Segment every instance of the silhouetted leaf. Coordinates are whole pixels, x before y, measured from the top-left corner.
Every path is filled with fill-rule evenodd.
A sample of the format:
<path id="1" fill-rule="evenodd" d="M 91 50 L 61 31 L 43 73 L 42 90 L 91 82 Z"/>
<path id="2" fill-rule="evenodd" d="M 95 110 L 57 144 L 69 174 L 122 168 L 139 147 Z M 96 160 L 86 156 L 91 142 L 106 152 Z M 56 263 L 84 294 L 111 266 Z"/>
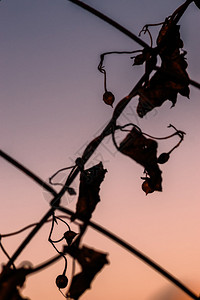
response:
<path id="1" fill-rule="evenodd" d="M 195 3 L 198 8 L 200 9 L 200 0 L 194 0 Z"/>
<path id="2" fill-rule="evenodd" d="M 5 267 L 4 267 L 2 272 L 0 275 L 0 300 L 28 300 L 27 298 L 23 298 L 20 294 L 19 289 L 19 287 L 22 287 L 25 281 L 27 270 L 23 268 L 17 269 L 8 269 Z"/>
<path id="3" fill-rule="evenodd" d="M 180 37 L 180 25 L 174 25 L 169 29 L 171 25 L 171 20 L 167 18 L 160 31 L 157 39 L 157 43 L 159 50 L 159 54 L 161 58 L 162 63 L 160 68 L 150 79 L 138 92 L 140 96 L 139 101 L 137 108 L 137 112 L 140 117 L 143 117 L 147 113 L 156 107 L 160 106 L 167 100 L 171 101 L 173 107 L 176 103 L 178 93 L 189 98 L 189 78 L 187 72 L 186 73 L 187 63 L 185 57 L 186 52 L 181 53 L 179 49 L 183 47 L 183 42 Z"/>
<path id="4" fill-rule="evenodd" d="M 176 49 L 183 48 L 183 42 L 180 37 L 180 25 L 173 24 L 169 32 L 169 27 L 171 24 L 171 20 L 169 20 L 167 19 L 163 25 L 158 35 L 157 40 L 157 44 L 160 48 L 159 55 L 160 53 L 161 58 L 164 56 L 171 56 L 174 52 Z"/>
<path id="5" fill-rule="evenodd" d="M 161 181 L 162 182 L 161 172 L 158 166 L 157 161 L 157 142 L 151 139 L 146 139 L 143 135 L 139 130 L 134 127 L 131 131 L 120 144 L 119 151 L 128 156 L 134 160 L 145 168 L 145 171 L 149 177 L 143 179 L 147 180 L 151 190 L 156 191 L 154 190 L 161 191 L 162 191 Z"/>
<path id="6" fill-rule="evenodd" d="M 166 57 L 163 61 L 160 69 L 154 74 L 150 80 L 147 85 L 139 89 L 138 92 L 140 94 L 139 101 L 137 108 L 137 112 L 140 117 L 143 117 L 147 113 L 156 107 L 160 106 L 167 100 L 171 101 L 173 107 L 176 103 L 178 93 L 189 98 L 189 78 L 186 71 L 187 64 L 184 58 L 185 53 L 171 58 Z"/>
<path id="7" fill-rule="evenodd" d="M 108 264 L 107 255 L 107 254 L 100 252 L 97 251 L 93 249 L 83 246 L 82 248 L 75 251 L 72 250 L 70 254 L 71 255 L 78 261 L 82 268 L 82 271 L 74 276 L 72 280 L 72 283 L 70 287 L 68 295 L 73 299 L 77 300 L 87 289 L 89 289 L 92 281 L 97 274 L 97 273 L 101 271 L 105 264 Z"/>
<path id="8" fill-rule="evenodd" d="M 100 190 L 100 185 L 103 180 L 104 180 L 105 174 L 107 170 L 103 168 L 103 164 L 101 162 L 89 169 L 81 171 L 80 180 L 79 193 L 78 200 L 76 208 L 76 213 L 72 216 L 71 221 L 75 220 L 78 216 L 78 218 L 85 221 L 90 219 L 93 212 L 97 204 L 100 200 L 99 192 Z"/>

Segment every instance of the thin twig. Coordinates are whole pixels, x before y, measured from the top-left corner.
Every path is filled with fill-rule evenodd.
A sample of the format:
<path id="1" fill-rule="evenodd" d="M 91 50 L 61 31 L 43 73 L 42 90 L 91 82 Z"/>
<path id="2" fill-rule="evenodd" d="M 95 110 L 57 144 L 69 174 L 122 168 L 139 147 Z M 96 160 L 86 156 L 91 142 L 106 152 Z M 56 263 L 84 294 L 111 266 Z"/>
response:
<path id="1" fill-rule="evenodd" d="M 65 261 L 65 265 L 63 273 L 65 275 L 67 267 L 67 260 L 64 254 L 62 253 L 64 252 L 60 252 L 54 244 L 56 242 L 52 240 L 51 238 L 52 232 L 53 234 L 54 224 L 58 222 L 57 221 L 55 216 L 54 213 L 52 217 L 52 222 L 51 229 L 50 231 L 48 240 L 60 256 L 63 257 L 64 261 Z M 64 222 L 63 219 L 62 221 Z M 69 228 L 68 224 L 67 225 Z M 55 241 L 57 242 L 59 241 Z"/>
<path id="2" fill-rule="evenodd" d="M 16 231 L 5 234 L 0 234 L 1 239 L 2 238 L 5 238 L 13 236 L 21 233 L 37 225 L 40 222 L 37 222 L 30 224 Z M 65 218 L 69 219 L 69 217 L 65 215 L 58 215 L 60 216 L 56 216 L 56 218 Z M 52 218 L 48 219 L 45 223 L 51 222 L 52 220 Z M 75 221 L 74 223 L 76 223 Z"/>
<path id="3" fill-rule="evenodd" d="M 2 246 L 1 237 L 0 235 L 0 247 L 2 251 L 9 260 L 10 260 L 10 257 L 8 253 L 5 249 L 3 245 Z M 16 269 L 15 264 L 14 266 L 14 262 L 12 265 L 14 269 Z"/>

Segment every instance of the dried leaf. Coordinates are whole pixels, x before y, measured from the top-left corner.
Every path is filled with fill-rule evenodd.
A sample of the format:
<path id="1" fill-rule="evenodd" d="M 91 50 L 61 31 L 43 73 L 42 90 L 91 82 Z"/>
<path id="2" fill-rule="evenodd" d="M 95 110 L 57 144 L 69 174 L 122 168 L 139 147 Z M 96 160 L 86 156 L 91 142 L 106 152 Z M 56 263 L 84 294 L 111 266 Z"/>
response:
<path id="1" fill-rule="evenodd" d="M 169 27 L 171 24 L 171 20 L 166 20 L 161 29 L 157 38 L 157 45 L 161 48 L 159 52 L 159 53 L 162 59 L 163 56 L 171 56 L 174 52 L 176 49 L 183 48 L 183 42 L 180 37 L 180 25 L 176 25 L 174 24 L 170 30 L 169 32 Z"/>
<path id="2" fill-rule="evenodd" d="M 97 274 L 97 273 L 101 271 L 105 264 L 108 264 L 107 255 L 107 254 L 101 252 L 97 252 L 96 250 L 84 246 L 76 251 L 71 250 L 70 256 L 71 255 L 78 260 L 82 268 L 82 271 L 74 276 L 70 288 L 68 295 L 71 298 L 76 300 L 88 289 L 89 289 L 92 281 Z"/>
<path id="3" fill-rule="evenodd" d="M 119 151 L 128 156 L 144 167 L 147 174 L 149 176 L 148 181 L 151 186 L 150 185 L 151 190 L 155 191 L 156 190 L 158 191 L 162 191 L 161 181 L 162 182 L 161 172 L 158 166 L 157 161 L 157 142 L 151 139 L 149 139 L 145 138 L 141 132 L 137 129 L 134 126 L 131 131 L 120 144 Z M 145 180 L 147 179 L 146 177 Z"/>
<path id="4" fill-rule="evenodd" d="M 0 300 L 28 300 L 27 298 L 23 298 L 20 294 L 19 289 L 19 287 L 22 287 L 25 281 L 26 273 L 27 275 L 27 270 L 23 268 L 17 269 L 8 269 L 5 267 L 4 267 L 2 272 L 0 275 Z"/>
<path id="5" fill-rule="evenodd" d="M 99 192 L 100 190 L 100 185 L 103 180 L 104 180 L 105 174 L 107 170 L 103 168 L 103 165 L 101 161 L 100 163 L 88 169 L 81 172 L 80 179 L 79 193 L 78 200 L 76 207 L 76 211 L 75 215 L 73 215 L 71 219 L 72 221 L 78 218 L 85 221 L 90 219 L 93 212 L 97 204 L 100 200 Z"/>
<path id="6" fill-rule="evenodd" d="M 178 93 L 189 98 L 189 78 L 187 72 L 186 73 L 187 63 L 185 57 L 186 52 L 181 53 L 179 49 L 183 47 L 183 42 L 180 37 L 180 25 L 172 25 L 171 20 L 167 18 L 160 31 L 157 39 L 157 43 L 162 63 L 160 68 L 142 88 L 138 91 L 140 96 L 137 111 L 138 114 L 141 118 L 154 108 L 162 105 L 166 100 L 170 100 L 173 107 L 176 103 Z"/>
<path id="7" fill-rule="evenodd" d="M 195 3 L 198 8 L 200 9 L 200 0 L 194 0 Z"/>
<path id="8" fill-rule="evenodd" d="M 171 57 L 164 57 L 161 67 L 152 77 L 146 86 L 142 87 L 138 92 L 140 94 L 139 101 L 137 108 L 137 112 L 140 117 L 144 116 L 150 111 L 156 107 L 161 106 L 166 100 L 170 100 L 172 102 L 172 106 L 176 105 L 177 97 L 178 93 L 189 98 L 189 78 L 187 72 L 186 73 L 187 64 L 184 57 L 185 53 L 183 54 L 175 54 Z"/>
<path id="9" fill-rule="evenodd" d="M 174 53 L 174 55 L 170 57 L 166 57 L 162 60 L 161 71 L 162 72 L 166 74 L 169 81 L 172 81 L 178 84 L 180 85 L 177 88 L 178 92 L 180 90 L 189 84 L 189 79 L 186 69 L 188 65 L 185 59 L 185 55 L 186 53 L 181 54 L 177 53 Z"/>

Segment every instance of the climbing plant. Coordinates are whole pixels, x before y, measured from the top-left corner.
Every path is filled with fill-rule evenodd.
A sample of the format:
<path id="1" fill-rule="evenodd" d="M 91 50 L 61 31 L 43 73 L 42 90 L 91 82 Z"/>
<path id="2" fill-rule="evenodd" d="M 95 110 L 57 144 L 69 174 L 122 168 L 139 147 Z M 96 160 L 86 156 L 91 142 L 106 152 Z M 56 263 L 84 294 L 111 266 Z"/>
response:
<path id="1" fill-rule="evenodd" d="M 0 152 L 2 158 L 31 178 L 44 189 L 52 195 L 49 209 L 39 223 L 32 224 L 13 233 L 0 235 L 0 248 L 9 260 L 4 265 L 0 277 L 0 300 L 24 299 L 19 290 L 24 284 L 27 276 L 34 274 L 47 267 L 59 260 L 63 259 L 63 268 L 55 279 L 55 285 L 65 298 L 78 300 L 89 289 L 95 277 L 109 262 L 108 254 L 104 252 L 82 244 L 86 228 L 91 227 L 105 235 L 142 260 L 152 268 L 168 279 L 193 299 L 200 299 L 200 297 L 188 288 L 176 278 L 144 254 L 101 226 L 92 221 L 92 215 L 101 200 L 100 191 L 109 169 L 105 169 L 102 161 L 89 168 L 85 166 L 105 137 L 111 136 L 113 144 L 117 151 L 133 161 L 141 166 L 141 173 L 137 175 L 141 180 L 141 192 L 147 195 L 151 193 L 162 192 L 164 172 L 162 170 L 162 165 L 167 164 L 171 156 L 175 155 L 183 141 L 186 133 L 174 124 L 169 124 L 169 136 L 155 137 L 152 132 L 144 132 L 138 125 L 133 122 L 122 124 L 118 122 L 119 117 L 133 98 L 137 97 L 138 103 L 136 110 L 137 114 L 141 119 L 151 111 L 162 106 L 165 101 L 171 101 L 173 108 L 181 96 L 190 98 L 190 86 L 200 89 L 200 84 L 191 79 L 187 71 L 187 52 L 182 41 L 179 21 L 192 2 L 200 9 L 200 0 L 187 0 L 170 15 L 157 24 L 146 24 L 141 30 L 139 37 L 134 34 L 119 24 L 83 2 L 76 0 L 69 1 L 86 10 L 105 21 L 128 36 L 138 44 L 138 49 L 131 51 L 121 51 L 115 50 L 103 53 L 100 56 L 97 71 L 101 71 L 104 89 L 102 93 L 102 101 L 114 108 L 111 119 L 99 135 L 90 141 L 84 150 L 81 156 L 76 158 L 71 166 L 64 166 L 49 177 L 49 184 L 2 150 Z M 130 55 L 132 67 L 140 66 L 145 72 L 129 93 L 116 103 L 115 95 L 108 87 L 108 73 L 106 69 L 105 57 L 115 54 L 119 55 L 123 54 Z M 18 268 L 15 263 L 17 258 L 45 223 L 51 223 L 48 240 L 55 250 L 56 256 L 49 260 L 44 262 L 37 266 L 26 266 Z M 30 228 L 33 229 L 16 250 L 11 258 L 3 245 L 3 241 L 6 237 L 19 234 Z M 65 193 L 77 197 L 76 210 L 73 212 L 67 208 L 62 206 L 61 201 Z M 158 155 L 159 144 L 162 140 L 173 139 L 177 137 L 172 148 Z M 53 234 L 60 222 L 66 229 L 58 240 L 54 240 Z M 64 170 L 68 172 L 64 183 L 56 180 L 58 174 Z M 72 275 L 68 273 L 68 259 L 69 255 L 73 261 Z M 155 42 L 152 36 L 151 31 L 152 25 L 159 30 Z M 79 177 L 79 188 L 75 189 L 70 186 L 78 175 Z M 141 39 L 141 34 L 149 34 L 150 44 L 148 44 Z M 126 134 L 119 142 L 116 138 L 116 132 Z M 76 274 L 75 269 L 76 262 L 80 265 L 81 271 Z M 56 192 L 53 187 L 54 185 L 61 186 L 60 192 Z M 75 224 L 80 229 L 76 233 L 71 227 Z M 63 242 L 62 250 L 58 249 L 57 244 Z M 65 215 L 60 215 L 61 211 Z"/>

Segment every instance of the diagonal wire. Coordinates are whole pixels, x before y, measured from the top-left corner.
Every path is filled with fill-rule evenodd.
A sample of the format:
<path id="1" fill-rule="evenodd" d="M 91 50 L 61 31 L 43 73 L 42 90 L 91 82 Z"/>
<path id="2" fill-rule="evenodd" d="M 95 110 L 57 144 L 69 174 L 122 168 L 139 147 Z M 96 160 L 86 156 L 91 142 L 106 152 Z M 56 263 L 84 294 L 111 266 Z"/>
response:
<path id="1" fill-rule="evenodd" d="M 77 5 L 92 13 L 93 14 L 103 20 L 117 29 L 129 37 L 143 47 L 148 48 L 150 49 L 151 47 L 137 36 L 118 23 L 107 16 L 81 1 L 77 0 L 67 0 L 71 2 L 72 2 Z"/>

